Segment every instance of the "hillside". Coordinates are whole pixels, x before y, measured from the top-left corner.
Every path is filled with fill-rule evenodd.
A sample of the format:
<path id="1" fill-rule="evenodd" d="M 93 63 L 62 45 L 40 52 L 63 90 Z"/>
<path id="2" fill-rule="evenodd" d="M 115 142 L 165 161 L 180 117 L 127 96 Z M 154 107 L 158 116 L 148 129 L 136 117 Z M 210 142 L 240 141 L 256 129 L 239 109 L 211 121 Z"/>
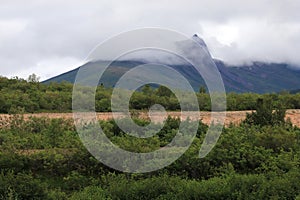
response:
<path id="1" fill-rule="evenodd" d="M 224 82 L 225 87 L 227 92 L 241 92 L 266 93 L 279 92 L 283 90 L 293 91 L 294 90 L 299 89 L 300 81 L 300 70 L 290 65 L 286 64 L 254 62 L 250 65 L 232 66 L 226 64 L 220 60 L 213 59 L 214 62 L 219 70 Z M 161 52 L 158 53 L 154 52 L 150 52 L 150 54 L 144 54 L 134 59 L 133 58 L 120 60 L 112 62 L 103 75 L 101 81 L 100 79 L 99 84 L 103 84 L 107 87 L 113 87 L 123 74 L 124 74 L 129 70 L 139 65 L 151 62 L 151 63 L 166 64 L 176 70 L 186 78 L 191 84 L 195 91 L 198 91 L 200 86 L 205 84 L 202 78 L 194 68 L 194 67 L 188 64 L 181 64 L 173 61 L 177 59 L 176 56 L 165 56 L 165 53 Z M 76 75 L 80 67 L 92 68 L 91 74 L 85 74 L 87 82 L 98 73 L 96 70 L 106 66 L 109 61 L 95 61 L 93 62 L 89 62 L 75 69 L 44 81 L 44 83 L 68 81 L 66 82 L 74 83 Z M 200 46 L 196 46 L 192 45 L 186 41 L 181 42 L 179 47 L 188 52 L 190 52 L 200 47 L 207 53 L 207 58 L 208 60 L 212 59 L 209 51 L 205 42 L 195 34 L 192 39 Z M 150 60 L 144 57 L 151 56 Z"/>
<path id="2" fill-rule="evenodd" d="M 264 93 L 279 92 L 283 90 L 295 90 L 299 88 L 300 82 L 300 71 L 293 69 L 291 65 L 286 64 L 264 63 L 256 62 L 249 66 L 228 66 L 223 62 L 218 60 L 214 60 L 222 76 L 225 86 L 227 92 L 243 92 Z M 123 74 L 130 69 L 144 62 L 132 61 L 119 61 L 117 62 L 113 62 L 104 74 L 102 79 L 98 82 L 108 87 L 112 87 Z M 193 87 L 197 92 L 200 85 L 205 85 L 203 80 L 193 67 L 188 65 L 172 65 L 171 67 L 175 69 L 188 79 Z M 70 71 L 46 80 L 42 83 L 59 82 L 66 81 L 74 84 L 74 81 L 79 68 Z M 93 63 L 88 63 L 80 67 L 87 67 L 91 65 L 102 65 L 104 62 L 97 62 Z M 90 76 L 94 76 L 93 72 Z M 86 79 L 90 79 L 88 75 Z"/>

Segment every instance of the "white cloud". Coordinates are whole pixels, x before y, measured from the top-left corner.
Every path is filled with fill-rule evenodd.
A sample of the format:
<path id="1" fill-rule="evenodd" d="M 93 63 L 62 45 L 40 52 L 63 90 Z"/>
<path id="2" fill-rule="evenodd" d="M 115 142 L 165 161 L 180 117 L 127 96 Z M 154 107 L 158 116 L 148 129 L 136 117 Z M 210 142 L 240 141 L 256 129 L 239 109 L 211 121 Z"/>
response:
<path id="1" fill-rule="evenodd" d="M 175 0 L 171 1 L 163 0 L 157 1 L 135 0 L 120 1 L 114 0 L 88 0 L 60 1 L 32 0 L 24 1 L 13 0 L 9 1 L 2 1 L 0 7 L 0 74 L 7 76 L 26 76 L 36 70 L 38 75 L 46 78 L 70 69 L 66 66 L 72 66 L 76 63 L 81 63 L 92 48 L 102 41 L 118 33 L 136 28 L 153 26 L 177 30 L 191 36 L 196 32 L 203 36 L 214 56 L 233 64 L 254 61 L 287 62 L 300 64 L 300 58 L 298 54 L 300 50 L 300 2 L 293 0 L 251 0 L 247 1 L 233 0 L 223 1 L 215 0 L 205 1 L 193 0 L 187 1 Z"/>
<path id="2" fill-rule="evenodd" d="M 222 37 L 226 38 L 226 30 L 218 32 L 218 25 L 214 28 L 206 27 L 209 29 L 216 30 L 216 32 L 210 31 L 213 33 L 204 36 L 213 55 L 231 64 L 235 64 L 237 65 L 246 62 L 248 63 L 252 61 L 275 62 L 286 62 L 298 65 L 300 62 L 300 57 L 295 53 L 300 51 L 300 22 L 288 22 L 275 23 L 266 19 L 256 20 L 247 18 L 249 19 L 236 19 L 230 26 L 237 28 L 238 32 L 234 40 L 234 34 L 231 35 L 232 39 L 230 43 L 222 42 Z"/>
<path id="3" fill-rule="evenodd" d="M 63 73 L 72 70 L 85 63 L 83 61 L 73 57 L 62 57 L 64 58 L 58 57 L 52 57 L 46 60 L 41 60 L 34 66 L 30 68 L 28 68 L 20 72 L 22 77 L 27 77 L 30 75 L 34 73 L 39 75 L 41 79 L 41 80 L 45 80 L 47 78 L 55 76 L 55 75 Z"/>

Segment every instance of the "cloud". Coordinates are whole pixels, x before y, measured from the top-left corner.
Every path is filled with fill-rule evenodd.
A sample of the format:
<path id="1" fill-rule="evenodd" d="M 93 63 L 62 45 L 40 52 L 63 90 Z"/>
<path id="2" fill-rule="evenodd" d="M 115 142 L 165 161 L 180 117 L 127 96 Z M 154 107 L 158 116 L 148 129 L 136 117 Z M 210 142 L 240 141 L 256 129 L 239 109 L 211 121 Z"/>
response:
<path id="1" fill-rule="evenodd" d="M 251 19 L 240 19 L 224 25 L 220 25 L 221 29 L 220 29 L 218 25 L 208 25 L 207 28 L 212 27 L 209 33 L 205 37 L 211 52 L 214 56 L 224 60 L 231 64 L 235 64 L 238 65 L 244 62 L 258 61 L 269 62 L 286 62 L 297 65 L 300 64 L 300 57 L 296 55 L 300 48 L 300 24 L 294 22 L 274 23 L 263 19 L 259 21 Z M 226 28 L 222 31 L 222 27 Z M 231 32 L 235 32 L 232 35 Z M 226 35 L 230 33 L 228 37 Z"/>
<path id="2" fill-rule="evenodd" d="M 300 58 L 297 54 L 300 50 L 300 2 L 292 0 L 263 0 L 241 1 L 236 0 L 220 1 L 215 0 L 207 1 L 198 1 L 194 0 L 186 1 L 175 0 L 170 2 L 166 0 L 154 1 L 130 0 L 126 1 L 106 0 L 98 1 L 94 0 L 86 1 L 81 0 L 67 1 L 37 1 L 33 0 L 23 1 L 1 1 L 0 12 L 0 74 L 7 76 L 20 76 L 25 78 L 34 71 L 44 79 L 68 70 L 78 63 L 82 63 L 90 51 L 99 43 L 108 38 L 121 32 L 137 28 L 152 26 L 173 29 L 190 36 L 197 33 L 204 38 L 213 56 L 232 64 L 238 64 L 255 60 L 273 62 L 288 62 L 293 64 L 300 65 Z"/>

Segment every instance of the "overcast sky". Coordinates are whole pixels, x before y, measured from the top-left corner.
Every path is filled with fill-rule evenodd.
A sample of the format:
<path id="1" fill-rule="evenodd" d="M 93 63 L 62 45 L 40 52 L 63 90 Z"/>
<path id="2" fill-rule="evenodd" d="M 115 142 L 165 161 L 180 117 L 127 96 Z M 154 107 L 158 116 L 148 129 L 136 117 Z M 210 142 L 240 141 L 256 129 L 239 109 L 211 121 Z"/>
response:
<path id="1" fill-rule="evenodd" d="M 215 0 L 204 1 L 198 0 L 174 0 L 170 1 L 164 0 L 130 0 L 126 1 L 106 0 L 97 0 L 93 1 L 85 0 L 53 0 L 49 1 L 37 0 L 0 0 L 0 75 L 9 77 L 16 76 L 27 78 L 29 74 L 35 73 L 43 80 L 80 66 L 90 51 L 98 44 L 108 38 L 121 32 L 144 27 L 157 27 L 173 29 L 191 36 L 196 33 L 205 40 L 213 57 L 220 59 L 231 64 L 237 64 L 254 61 L 279 62 L 288 62 L 300 66 L 300 16 L 300 0 L 231 0 L 227 1 Z"/>

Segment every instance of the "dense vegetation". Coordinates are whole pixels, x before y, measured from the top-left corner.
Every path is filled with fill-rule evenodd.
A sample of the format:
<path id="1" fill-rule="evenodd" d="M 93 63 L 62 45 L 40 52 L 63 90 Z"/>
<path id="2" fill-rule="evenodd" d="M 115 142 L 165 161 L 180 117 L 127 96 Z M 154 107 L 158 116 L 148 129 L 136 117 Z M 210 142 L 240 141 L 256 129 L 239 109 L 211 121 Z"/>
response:
<path id="1" fill-rule="evenodd" d="M 22 115 L 13 115 L 8 119 L 1 119 L 0 142 L 0 199 L 139 199 L 292 199 L 299 198 L 300 192 L 300 129 L 284 121 L 280 118 L 267 125 L 262 123 L 253 124 L 253 114 L 258 119 L 273 119 L 277 114 L 273 112 L 263 115 L 258 111 L 248 115 L 246 120 L 239 126 L 231 126 L 224 129 L 217 144 L 207 157 L 199 159 L 198 152 L 208 127 L 200 122 L 196 138 L 187 152 L 173 164 L 161 170 L 144 174 L 126 174 L 111 169 L 102 164 L 91 155 L 80 142 L 74 127 L 72 121 L 60 119 L 34 118 L 24 120 Z M 101 121 L 100 123 L 107 136 L 116 144 L 125 149 L 136 152 L 147 152 L 166 145 L 174 135 L 174 130 L 178 129 L 180 121 L 176 119 L 168 118 L 162 130 L 153 137 L 145 139 L 134 139 L 121 131 L 113 121 Z M 262 110 L 266 108 L 267 102 L 260 102 Z M 136 119 L 138 124 L 145 124 L 148 122 Z"/>
<path id="2" fill-rule="evenodd" d="M 66 82 L 45 84 L 39 83 L 35 76 L 29 76 L 31 77 L 27 80 L 16 78 L 8 79 L 0 76 L 0 113 L 16 113 L 21 111 L 29 113 L 40 112 L 70 112 L 72 109 L 72 84 Z M 300 93 L 295 94 L 291 94 L 287 92 L 282 92 L 278 94 L 274 94 L 234 93 L 227 93 L 227 110 L 256 110 L 256 103 L 258 99 L 265 99 L 272 103 L 270 104 L 275 107 L 280 104 L 284 103 L 285 108 L 296 109 L 300 109 Z M 180 107 L 176 97 L 171 91 L 164 87 L 152 88 L 146 85 L 140 90 L 135 92 L 131 99 L 130 105 L 132 109 L 147 109 L 155 103 L 163 105 L 168 110 L 180 110 Z M 99 86 L 96 92 L 96 111 L 100 112 L 111 111 L 110 100 L 112 89 Z M 199 91 L 197 94 L 200 110 L 206 111 L 211 109 L 210 98 L 203 86 L 199 86 Z"/>
<path id="3" fill-rule="evenodd" d="M 200 122 L 196 137 L 187 152 L 171 165 L 160 170 L 144 174 L 132 174 L 124 173 L 111 169 L 95 159 L 86 149 L 81 142 L 73 124 L 72 120 L 39 118 L 24 119 L 23 115 L 15 114 L 0 120 L 0 199 L 129 199 L 279 199 L 300 199 L 300 128 L 294 127 L 288 122 L 284 121 L 285 108 L 300 108 L 300 94 L 291 94 L 284 92 L 280 94 L 240 94 L 230 93 L 227 97 L 228 110 L 246 110 L 255 109 L 256 111 L 248 114 L 244 122 L 238 126 L 232 125 L 223 129 L 221 136 L 217 144 L 205 158 L 199 158 L 199 150 L 208 127 Z M 71 108 L 72 85 L 68 83 L 52 83 L 47 85 L 39 83 L 35 76 L 31 76 L 28 81 L 16 78 L 10 79 L 0 77 L 0 112 L 5 113 L 36 112 L 69 112 Z M 102 128 L 113 143 L 124 149 L 134 152 L 149 152 L 164 146 L 170 142 L 176 133 L 180 123 L 193 123 L 188 121 L 182 122 L 173 118 L 168 118 L 163 127 L 154 137 L 139 139 L 124 133 L 113 120 L 99 122 Z M 172 92 L 162 86 L 156 89 L 146 86 L 131 97 L 131 109 L 146 109 L 154 103 L 165 105 L 168 110 L 175 110 L 179 109 L 177 100 Z M 109 100 L 112 89 L 99 86 L 96 96 L 96 111 L 110 111 L 110 106 Z M 204 87 L 200 87 L 198 95 L 200 108 L 204 110 L 210 110 L 209 97 Z M 135 119 L 136 124 L 145 125 L 149 122 L 139 119 Z M 127 119 L 123 119 L 125 124 Z"/>

